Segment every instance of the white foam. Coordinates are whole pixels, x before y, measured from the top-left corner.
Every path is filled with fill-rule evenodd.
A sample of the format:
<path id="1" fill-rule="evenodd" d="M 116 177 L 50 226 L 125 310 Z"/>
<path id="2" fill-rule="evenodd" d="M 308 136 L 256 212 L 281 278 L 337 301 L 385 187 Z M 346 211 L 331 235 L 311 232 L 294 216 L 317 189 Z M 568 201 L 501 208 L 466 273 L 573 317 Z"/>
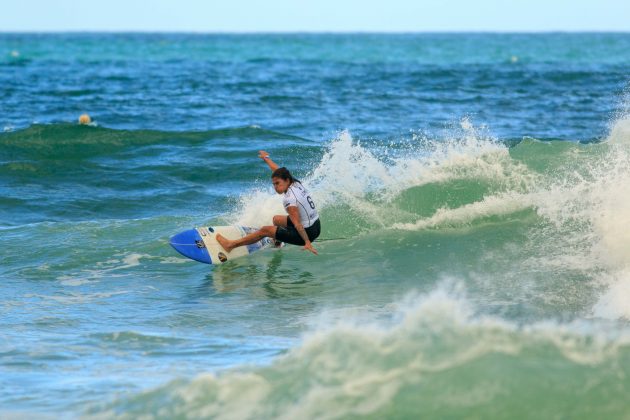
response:
<path id="1" fill-rule="evenodd" d="M 81 294 L 83 293 L 68 293 L 64 295 L 53 295 L 29 294 L 25 295 L 26 298 L 39 298 L 46 302 L 53 301 L 65 305 L 84 304 L 92 302 L 96 300 L 107 299 L 114 296 L 130 293 L 127 291 L 115 291 L 113 292 L 100 292 Z"/>
<path id="2" fill-rule="evenodd" d="M 626 115 L 614 121 L 611 129 L 609 134 L 605 140 L 609 142 L 615 144 L 630 144 L 630 116 Z"/>
<path id="3" fill-rule="evenodd" d="M 551 222 L 577 244 L 582 242 L 582 247 L 586 249 L 593 266 L 602 265 L 615 268 L 621 268 L 630 265 L 630 153 L 625 147 L 611 146 L 601 158 L 594 155 L 584 174 L 569 173 L 564 180 L 538 193 L 537 212 Z"/>
<path id="4" fill-rule="evenodd" d="M 540 186 L 533 201 L 537 213 L 551 224 L 553 231 L 549 229 L 533 233 L 534 238 L 548 253 L 545 258 L 536 259 L 540 264 L 562 266 L 568 270 L 582 270 L 603 292 L 591 310 L 592 316 L 610 319 L 630 318 L 630 275 L 630 119 L 627 114 L 614 121 L 604 144 L 579 146 L 588 154 L 588 160 L 575 161 L 580 165 L 567 161 L 562 178 L 547 186 Z"/>
<path id="5" fill-rule="evenodd" d="M 191 261 L 188 259 L 176 257 L 165 257 L 160 260 L 161 265 L 162 264 L 177 264 L 188 263 Z"/>
<path id="6" fill-rule="evenodd" d="M 437 141 L 415 136 L 413 142 L 405 144 L 402 150 L 370 148 L 365 147 L 359 142 L 353 140 L 349 132 L 345 131 L 330 143 L 320 162 L 303 180 L 312 195 L 320 210 L 342 203 L 377 224 L 382 224 L 383 217 L 393 209 L 382 206 L 409 188 L 459 179 L 473 179 L 489 181 L 507 190 L 514 189 L 523 190 L 523 186 L 529 184 L 534 176 L 525 166 L 511 159 L 507 147 L 476 130 L 468 120 L 463 119 L 458 132 L 453 138 Z M 274 215 L 284 213 L 280 197 L 273 193 L 270 187 L 263 187 L 251 191 L 241 197 L 238 211 L 232 222 L 240 224 L 258 226 L 269 224 Z"/>
<path id="7" fill-rule="evenodd" d="M 273 216 L 285 213 L 282 203 L 282 197 L 276 194 L 271 188 L 263 188 L 262 187 L 244 194 L 239 197 L 240 203 L 239 205 L 240 209 L 228 223 L 240 225 L 257 227 L 269 225 L 272 223 Z"/>
<path id="8" fill-rule="evenodd" d="M 587 374 L 593 366 L 603 364 L 607 367 L 619 362 L 619 352 L 630 344 L 630 337 L 624 333 L 602 331 L 596 323 L 566 324 L 547 322 L 521 327 L 497 318 L 476 316 L 469 302 L 443 288 L 427 295 L 412 295 L 393 305 L 399 309 L 390 320 L 375 321 L 371 313 L 360 313 L 321 325 L 304 337 L 302 343 L 274 361 L 270 366 L 229 371 L 221 375 L 203 374 L 189 382 L 175 381 L 156 391 L 149 391 L 131 401 L 132 406 L 142 405 L 159 408 L 161 417 L 228 418 L 277 418 L 281 419 L 316 418 L 378 417 L 381 412 L 394 413 L 402 392 L 408 395 L 436 384 L 445 398 L 438 403 L 451 408 L 456 402 L 464 411 L 468 405 L 476 406 L 506 395 L 500 388 L 483 386 L 484 393 L 457 388 L 457 383 L 451 380 L 458 373 L 480 372 L 474 367 L 489 360 L 513 369 L 520 376 L 532 360 L 542 360 L 574 378 Z M 501 372 L 491 369 L 486 380 L 505 379 Z M 555 369 L 542 379 L 561 381 Z M 103 417 L 115 414 L 115 406 L 108 412 L 102 413 Z M 407 410 L 417 413 L 423 412 L 406 405 Z"/>
<path id="9" fill-rule="evenodd" d="M 88 280 L 88 279 L 72 277 L 73 276 L 62 276 L 57 279 L 59 280 L 61 285 L 66 286 L 79 286 L 92 283 L 95 283 L 95 281 Z"/>
<path id="10" fill-rule="evenodd" d="M 109 278 L 122 277 L 127 274 L 121 273 L 115 274 L 114 272 L 140 266 L 142 258 L 156 258 L 146 254 L 132 253 L 127 255 L 123 256 L 122 260 L 113 258 L 105 261 L 96 263 L 94 269 L 85 269 L 76 274 L 67 275 L 63 275 L 57 278 L 61 285 L 75 287 L 98 282 L 102 278 L 106 276 Z"/>
<path id="11" fill-rule="evenodd" d="M 592 315 L 596 317 L 615 320 L 616 319 L 623 319 L 630 320 L 630 268 L 628 269 L 620 270 L 612 274 L 606 273 L 601 275 L 600 280 L 606 288 L 592 309 Z"/>
<path id="12" fill-rule="evenodd" d="M 139 266 L 141 263 L 141 259 L 147 259 L 156 258 L 148 254 L 130 253 L 131 254 L 124 255 L 121 260 L 119 259 L 110 259 L 96 264 L 97 267 L 104 267 L 99 270 L 99 272 L 108 272 L 118 270 L 122 270 Z"/>
<path id="13" fill-rule="evenodd" d="M 117 269 L 125 269 L 135 267 L 140 265 L 141 264 L 140 260 L 143 258 L 151 258 L 151 255 L 145 254 L 131 253 L 123 258 L 122 263 L 123 261 L 123 265 L 114 268 Z"/>

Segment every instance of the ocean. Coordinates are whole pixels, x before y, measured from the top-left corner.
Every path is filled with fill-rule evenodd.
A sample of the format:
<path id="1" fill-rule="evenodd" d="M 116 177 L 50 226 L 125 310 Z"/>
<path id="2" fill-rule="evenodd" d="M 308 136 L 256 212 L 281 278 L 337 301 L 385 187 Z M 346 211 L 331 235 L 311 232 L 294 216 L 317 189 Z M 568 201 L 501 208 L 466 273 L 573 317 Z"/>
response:
<path id="1" fill-rule="evenodd" d="M 0 43 L 0 418 L 241 419 L 630 418 L 630 135 L 630 33 L 464 34 L 2 34 Z M 169 237 L 191 227 L 233 224 L 261 227 L 283 212 L 281 197 L 272 190 L 269 168 L 256 155 L 265 149 L 277 163 L 289 168 L 311 192 L 323 223 L 316 256 L 293 246 L 260 252 L 214 267 L 185 259 L 169 246 Z M 76 123 L 83 112 L 93 117 L 90 126 Z"/>

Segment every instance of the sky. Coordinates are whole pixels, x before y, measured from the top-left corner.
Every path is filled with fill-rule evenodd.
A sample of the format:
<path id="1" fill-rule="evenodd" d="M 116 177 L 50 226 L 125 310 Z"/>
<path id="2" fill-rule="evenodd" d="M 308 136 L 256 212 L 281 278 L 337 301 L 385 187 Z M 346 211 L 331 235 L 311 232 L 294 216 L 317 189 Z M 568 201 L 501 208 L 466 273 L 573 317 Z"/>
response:
<path id="1" fill-rule="evenodd" d="M 519 32 L 558 31 L 630 31 L 630 0 L 401 0 L 156 0 L 81 0 L 6 0 L 0 7 L 0 32 L 124 31 L 161 32 L 429 32 L 462 31 Z"/>

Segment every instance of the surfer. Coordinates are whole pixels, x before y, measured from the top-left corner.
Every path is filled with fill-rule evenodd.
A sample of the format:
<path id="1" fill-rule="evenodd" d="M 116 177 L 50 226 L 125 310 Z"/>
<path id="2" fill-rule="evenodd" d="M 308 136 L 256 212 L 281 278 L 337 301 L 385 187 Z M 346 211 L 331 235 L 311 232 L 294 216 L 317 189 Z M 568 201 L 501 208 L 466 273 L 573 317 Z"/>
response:
<path id="1" fill-rule="evenodd" d="M 283 195 L 283 204 L 288 215 L 277 215 L 273 217 L 273 226 L 265 226 L 254 232 L 236 240 L 230 240 L 217 233 L 216 239 L 226 251 L 230 252 L 234 248 L 255 243 L 266 237 L 274 238 L 274 240 L 300 246 L 316 255 L 317 251 L 311 243 L 320 235 L 320 221 L 312 198 L 301 182 L 293 177 L 287 168 L 279 166 L 271 160 L 268 153 L 264 151 L 259 151 L 259 156 L 272 170 L 272 183 L 276 192 Z"/>

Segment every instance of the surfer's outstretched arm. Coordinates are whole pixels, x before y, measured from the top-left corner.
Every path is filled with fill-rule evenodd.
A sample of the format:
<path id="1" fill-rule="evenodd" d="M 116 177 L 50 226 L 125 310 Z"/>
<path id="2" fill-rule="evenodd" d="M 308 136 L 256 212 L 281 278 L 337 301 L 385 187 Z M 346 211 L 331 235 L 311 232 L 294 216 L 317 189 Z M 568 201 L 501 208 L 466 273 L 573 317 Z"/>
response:
<path id="1" fill-rule="evenodd" d="M 277 164 L 271 160 L 268 153 L 264 151 L 260 150 L 262 151 L 259 151 L 259 157 L 264 161 L 265 161 L 272 171 L 274 171 L 280 167 Z"/>

